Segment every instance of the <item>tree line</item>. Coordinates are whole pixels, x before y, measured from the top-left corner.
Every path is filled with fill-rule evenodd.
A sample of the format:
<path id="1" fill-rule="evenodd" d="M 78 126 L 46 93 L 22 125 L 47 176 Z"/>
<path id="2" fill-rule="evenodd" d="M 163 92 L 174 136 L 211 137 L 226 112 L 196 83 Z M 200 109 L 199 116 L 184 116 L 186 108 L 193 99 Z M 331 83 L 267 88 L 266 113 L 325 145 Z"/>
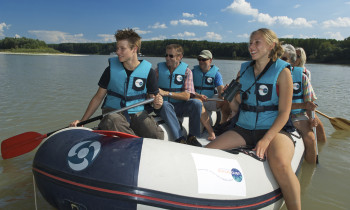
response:
<path id="1" fill-rule="evenodd" d="M 43 41 L 41 41 L 37 39 L 32 39 L 23 37 L 21 38 L 11 38 L 7 37 L 1 40 L 0 41 L 0 49 L 16 49 L 20 48 L 27 49 L 33 49 L 48 48 L 47 44 Z"/>
<path id="2" fill-rule="evenodd" d="M 210 50 L 212 52 L 215 59 L 235 59 L 248 60 L 250 56 L 248 49 L 248 43 L 244 42 L 240 43 L 225 43 L 204 41 L 169 39 L 164 40 L 142 41 L 141 53 L 146 56 L 155 56 L 160 57 L 164 55 L 165 51 L 165 47 L 169 44 L 180 44 L 184 49 L 184 57 L 195 58 L 201 50 L 206 49 Z M 303 39 L 288 39 L 284 38 L 280 39 L 283 43 L 290 44 L 296 47 L 303 47 L 306 53 L 308 62 L 348 64 L 350 63 L 350 36 L 342 41 L 338 41 L 333 39 L 319 39 L 315 38 Z M 24 38 L 12 38 L 6 37 L 0 41 L 0 49 L 27 48 L 52 48 L 63 53 L 82 54 L 89 54 L 106 55 L 115 52 L 115 43 L 73 43 L 47 44 L 43 41 L 35 39 Z"/>

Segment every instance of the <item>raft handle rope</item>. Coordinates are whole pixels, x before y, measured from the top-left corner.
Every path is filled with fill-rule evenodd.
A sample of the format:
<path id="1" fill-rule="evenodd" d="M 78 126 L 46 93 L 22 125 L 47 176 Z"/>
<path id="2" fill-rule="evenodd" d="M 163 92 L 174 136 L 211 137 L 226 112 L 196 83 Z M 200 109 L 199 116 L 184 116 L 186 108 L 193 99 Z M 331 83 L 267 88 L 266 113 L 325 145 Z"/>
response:
<path id="1" fill-rule="evenodd" d="M 255 147 L 251 147 L 243 146 L 244 147 L 240 147 L 229 150 L 223 150 L 232 154 L 237 154 L 242 153 L 247 155 L 259 161 L 263 162 L 267 159 L 266 158 L 262 158 L 258 157 L 254 151 L 251 150 Z"/>

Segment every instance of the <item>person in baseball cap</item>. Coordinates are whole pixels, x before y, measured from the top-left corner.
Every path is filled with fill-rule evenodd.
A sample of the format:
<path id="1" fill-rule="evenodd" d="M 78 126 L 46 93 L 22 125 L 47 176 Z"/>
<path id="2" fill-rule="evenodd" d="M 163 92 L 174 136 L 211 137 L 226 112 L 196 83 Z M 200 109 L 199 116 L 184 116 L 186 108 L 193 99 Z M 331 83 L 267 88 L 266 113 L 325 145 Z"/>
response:
<path id="1" fill-rule="evenodd" d="M 212 59 L 213 58 L 212 53 L 208 50 L 202 50 L 199 55 L 198 57 L 200 57 L 206 59 Z"/>
<path id="2" fill-rule="evenodd" d="M 207 110 L 208 111 L 222 111 L 222 121 L 219 123 L 225 122 L 227 119 L 230 111 L 228 102 L 224 107 L 225 102 L 216 100 L 214 99 L 220 99 L 222 98 L 221 94 L 223 91 L 224 86 L 221 74 L 218 67 L 212 64 L 213 57 L 211 52 L 208 50 L 202 50 L 197 58 L 199 64 L 195 66 L 192 71 L 193 73 L 193 79 L 195 91 L 196 93 L 193 97 L 198 99 L 202 101 L 203 105 L 201 118 L 201 122 L 206 129 L 209 135 L 207 140 L 214 140 L 216 137 L 215 133 L 209 122 L 210 122 Z M 211 99 L 209 102 L 208 98 Z"/>

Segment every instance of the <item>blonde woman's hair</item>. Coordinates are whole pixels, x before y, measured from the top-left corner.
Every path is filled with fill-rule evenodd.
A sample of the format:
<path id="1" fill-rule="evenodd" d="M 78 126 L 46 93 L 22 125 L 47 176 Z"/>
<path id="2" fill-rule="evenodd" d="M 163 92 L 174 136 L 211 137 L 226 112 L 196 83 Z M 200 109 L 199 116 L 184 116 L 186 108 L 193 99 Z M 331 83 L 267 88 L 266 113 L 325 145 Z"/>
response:
<path id="1" fill-rule="evenodd" d="M 303 48 L 299 47 L 297 47 L 296 50 L 297 52 L 299 49 L 300 53 L 300 62 L 298 66 L 300 67 L 304 67 L 307 57 L 306 59 L 306 54 Z"/>
<path id="2" fill-rule="evenodd" d="M 257 33 L 261 33 L 269 45 L 271 45 L 275 44 L 275 46 L 271 51 L 269 55 L 269 59 L 270 58 L 274 61 L 275 61 L 280 57 L 283 55 L 284 51 L 275 32 L 269 29 L 265 28 L 261 28 L 257 30 L 252 32 L 250 36 L 250 40 L 252 36 Z"/>

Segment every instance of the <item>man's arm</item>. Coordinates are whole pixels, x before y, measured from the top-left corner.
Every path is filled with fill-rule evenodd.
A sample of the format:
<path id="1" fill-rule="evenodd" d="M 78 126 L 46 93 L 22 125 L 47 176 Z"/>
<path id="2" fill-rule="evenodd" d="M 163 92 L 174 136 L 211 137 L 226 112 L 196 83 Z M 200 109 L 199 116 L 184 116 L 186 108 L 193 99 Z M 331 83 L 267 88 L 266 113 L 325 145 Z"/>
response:
<path id="1" fill-rule="evenodd" d="M 163 90 L 160 87 L 159 89 L 160 95 L 178 100 L 182 100 L 186 101 L 190 99 L 191 93 L 194 94 L 195 94 L 193 82 L 193 78 L 192 71 L 188 68 L 187 67 L 185 75 L 185 79 L 184 83 L 183 90 L 182 92 L 170 92 Z"/>

